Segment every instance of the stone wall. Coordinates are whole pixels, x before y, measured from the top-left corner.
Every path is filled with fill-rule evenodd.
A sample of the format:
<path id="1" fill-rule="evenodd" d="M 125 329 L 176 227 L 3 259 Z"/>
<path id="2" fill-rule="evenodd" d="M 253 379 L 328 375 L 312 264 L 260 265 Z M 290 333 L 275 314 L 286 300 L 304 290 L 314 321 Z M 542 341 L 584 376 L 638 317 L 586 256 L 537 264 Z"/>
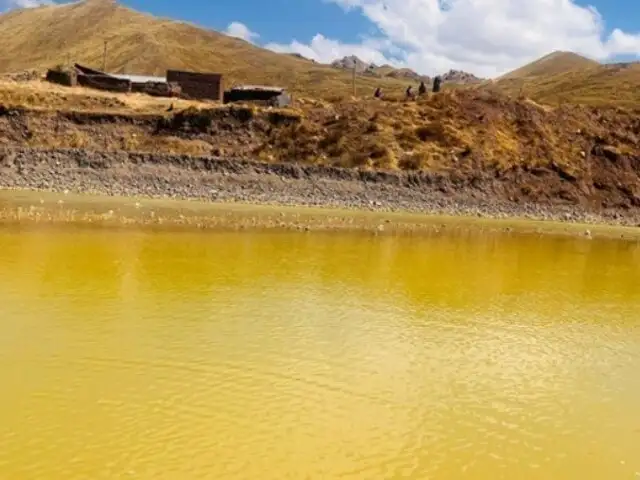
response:
<path id="1" fill-rule="evenodd" d="M 167 71 L 167 81 L 171 83 L 177 83 L 181 88 L 183 96 L 195 99 L 206 99 L 218 101 L 222 101 L 223 97 L 223 82 L 221 74 L 215 74 L 191 72 L 172 70 Z"/>
<path id="2" fill-rule="evenodd" d="M 75 71 L 48 70 L 46 76 L 46 80 L 49 82 L 72 87 L 77 85 L 77 75 Z"/>

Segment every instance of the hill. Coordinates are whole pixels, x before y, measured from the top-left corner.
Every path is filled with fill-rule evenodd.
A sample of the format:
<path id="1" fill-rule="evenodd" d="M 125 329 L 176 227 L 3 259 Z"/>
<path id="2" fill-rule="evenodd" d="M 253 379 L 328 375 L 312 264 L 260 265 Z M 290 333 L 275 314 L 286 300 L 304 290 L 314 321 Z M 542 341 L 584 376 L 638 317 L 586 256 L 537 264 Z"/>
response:
<path id="1" fill-rule="evenodd" d="M 350 94 L 352 90 L 352 74 L 291 55 L 277 53 L 257 47 L 247 42 L 189 24 L 158 18 L 123 7 L 112 0 L 87 0 L 69 4 L 45 6 L 29 9 L 15 10 L 0 16 L 0 37 L 4 39 L 0 53 L 0 74 L 32 69 L 45 69 L 61 63 L 76 62 L 102 68 L 105 40 L 107 44 L 106 69 L 111 72 L 156 75 L 162 74 L 169 68 L 224 73 L 226 85 L 237 83 L 264 83 L 284 86 L 295 92 L 324 97 Z M 379 84 L 388 91 L 403 91 L 407 81 L 390 78 L 380 79 L 358 76 L 357 87 L 372 92 Z"/>
<path id="2" fill-rule="evenodd" d="M 636 88 L 640 81 L 640 63 L 601 64 L 570 52 L 555 52 L 513 71 L 485 85 L 486 88 L 495 89 L 512 96 L 526 96 L 539 102 L 554 105 L 566 103 L 573 103 L 602 106 L 615 106 L 638 107 L 640 103 L 640 89 Z"/>
<path id="3" fill-rule="evenodd" d="M 225 84 L 248 83 L 262 83 L 287 87 L 295 94 L 326 99 L 343 99 L 352 95 L 352 72 L 343 66 L 349 62 L 339 61 L 332 66 L 319 64 L 295 55 L 277 53 L 257 47 L 247 42 L 189 24 L 158 18 L 123 7 L 112 0 L 87 0 L 79 2 L 13 11 L 0 16 L 0 33 L 3 43 L 0 53 L 0 73 L 43 70 L 61 63 L 76 62 L 102 68 L 104 47 L 107 41 L 106 69 L 111 72 L 158 75 L 170 68 L 220 72 L 225 76 Z M 602 65 L 571 52 L 554 52 L 493 81 L 484 83 L 480 88 L 495 89 L 512 96 L 523 95 L 542 103 L 553 104 L 571 102 L 601 105 L 621 105 L 634 106 L 640 103 L 640 66 L 636 64 Z M 407 85 L 429 79 L 407 69 L 396 69 L 387 65 L 365 70 L 356 76 L 357 91 L 362 96 L 369 96 L 379 85 L 387 95 L 401 97 Z M 476 84 L 478 79 L 468 74 L 453 71 L 443 74 L 445 85 Z"/>
<path id="4" fill-rule="evenodd" d="M 564 73 L 569 71 L 597 67 L 601 64 L 595 61 L 571 52 L 556 51 L 542 57 L 541 58 L 508 73 L 499 78 L 499 80 L 510 80 L 554 75 Z"/>
<path id="5" fill-rule="evenodd" d="M 574 70 L 552 75 L 521 79 L 501 79 L 494 83 L 494 87 L 504 93 L 511 95 L 521 95 L 534 99 L 539 102 L 554 105 L 568 103 L 602 106 L 620 106 L 636 108 L 640 105 L 640 91 L 637 87 L 640 82 L 640 63 L 622 63 L 618 64 L 601 65 L 580 70 Z"/>

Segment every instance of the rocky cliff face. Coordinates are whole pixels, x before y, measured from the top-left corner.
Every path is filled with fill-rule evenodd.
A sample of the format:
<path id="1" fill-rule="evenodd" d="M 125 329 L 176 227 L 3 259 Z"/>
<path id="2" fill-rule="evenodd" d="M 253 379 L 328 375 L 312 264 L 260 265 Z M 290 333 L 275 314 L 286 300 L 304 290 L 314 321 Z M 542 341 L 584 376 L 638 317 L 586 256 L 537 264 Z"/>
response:
<path id="1" fill-rule="evenodd" d="M 458 70 L 449 70 L 449 71 L 440 76 L 444 82 L 462 84 L 467 84 L 478 83 L 484 80 L 470 73 Z"/>
<path id="2" fill-rule="evenodd" d="M 357 73 L 363 73 L 376 67 L 374 65 L 363 61 L 356 56 L 346 56 L 341 59 L 335 60 L 331 65 L 335 68 L 352 70 L 355 67 Z"/>
<path id="3" fill-rule="evenodd" d="M 421 75 L 410 69 L 406 68 L 394 69 L 396 68 L 391 67 L 391 70 L 384 75 L 384 76 L 401 79 L 412 80 L 419 82 L 432 83 L 432 78 L 425 75 Z"/>

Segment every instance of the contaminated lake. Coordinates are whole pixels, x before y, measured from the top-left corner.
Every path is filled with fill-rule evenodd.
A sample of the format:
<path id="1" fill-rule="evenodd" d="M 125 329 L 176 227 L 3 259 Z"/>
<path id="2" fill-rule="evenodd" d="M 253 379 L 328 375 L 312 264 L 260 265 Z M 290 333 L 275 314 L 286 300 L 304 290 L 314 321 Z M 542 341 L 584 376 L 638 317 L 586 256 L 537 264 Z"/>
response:
<path id="1" fill-rule="evenodd" d="M 11 225 L 0 228 L 0 478 L 5 479 L 382 479 L 631 479 L 640 477 L 640 247 L 637 241 L 447 229 L 420 235 L 380 235 L 341 232 L 195 231 Z"/>

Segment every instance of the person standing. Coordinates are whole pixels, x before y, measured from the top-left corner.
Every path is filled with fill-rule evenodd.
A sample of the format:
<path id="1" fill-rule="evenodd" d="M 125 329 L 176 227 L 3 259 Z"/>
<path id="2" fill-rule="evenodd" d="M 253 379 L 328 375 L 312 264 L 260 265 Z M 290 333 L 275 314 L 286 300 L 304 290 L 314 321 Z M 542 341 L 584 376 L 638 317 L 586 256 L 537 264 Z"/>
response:
<path id="1" fill-rule="evenodd" d="M 434 79 L 433 86 L 433 90 L 432 88 L 433 93 L 438 93 L 440 90 L 442 81 L 440 76 L 436 76 Z"/>
<path id="2" fill-rule="evenodd" d="M 409 85 L 406 91 L 406 99 L 409 100 L 413 99 L 414 98 L 414 94 L 411 85 Z"/>

